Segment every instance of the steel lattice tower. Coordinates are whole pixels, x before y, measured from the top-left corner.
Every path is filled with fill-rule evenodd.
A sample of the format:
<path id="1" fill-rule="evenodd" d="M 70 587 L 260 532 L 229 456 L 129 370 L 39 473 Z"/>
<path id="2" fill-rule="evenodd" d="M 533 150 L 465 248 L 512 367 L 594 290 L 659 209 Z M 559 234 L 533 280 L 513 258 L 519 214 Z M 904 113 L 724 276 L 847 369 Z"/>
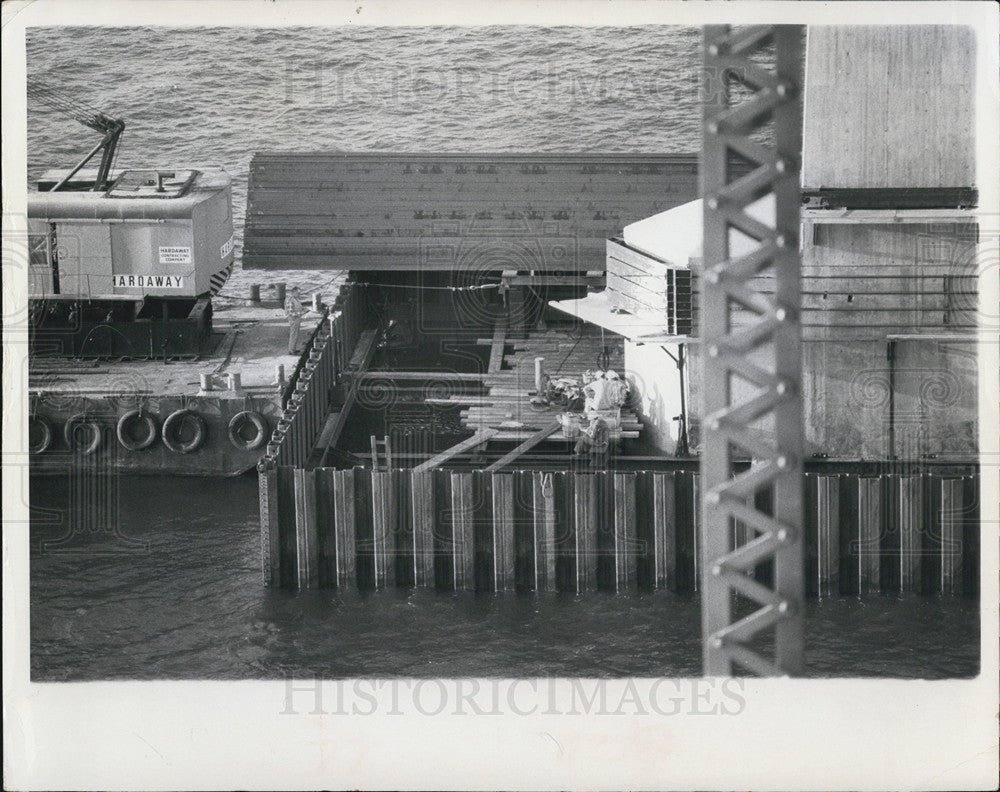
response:
<path id="1" fill-rule="evenodd" d="M 804 31 L 801 26 L 763 26 L 734 29 L 710 25 L 704 35 L 704 111 L 702 181 L 704 204 L 704 249 L 700 327 L 703 367 L 702 544 L 704 672 L 708 675 L 731 675 L 735 664 L 762 675 L 801 674 L 803 662 L 803 517 L 799 218 L 802 111 L 801 75 Z M 747 213 L 747 207 L 770 193 L 775 196 L 774 226 Z M 774 296 L 754 292 L 750 281 L 765 274 L 773 277 Z M 772 586 L 754 578 L 755 568 L 773 558 Z M 754 605 L 751 613 L 734 621 L 736 595 Z M 733 397 L 738 379 L 754 388 L 752 396 L 739 402 Z M 751 642 L 773 628 L 773 654 Z M 736 178 L 730 171 L 732 161 L 750 162 L 751 172 Z M 730 254 L 734 238 L 748 238 L 752 251 Z M 736 454 L 752 458 L 750 469 L 737 473 L 733 462 Z M 736 308 L 752 317 L 749 322 L 733 322 Z"/>

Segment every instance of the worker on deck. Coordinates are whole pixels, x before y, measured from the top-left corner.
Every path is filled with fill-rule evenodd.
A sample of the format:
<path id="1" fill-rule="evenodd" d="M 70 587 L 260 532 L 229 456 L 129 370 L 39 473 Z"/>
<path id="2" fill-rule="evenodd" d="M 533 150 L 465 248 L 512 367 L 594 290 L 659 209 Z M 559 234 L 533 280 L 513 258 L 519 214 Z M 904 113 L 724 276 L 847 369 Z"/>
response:
<path id="1" fill-rule="evenodd" d="M 306 311 L 300 299 L 298 287 L 292 286 L 287 295 L 284 304 L 284 310 L 289 322 L 288 354 L 300 354 L 299 343 L 299 337 L 302 318 Z"/>
<path id="2" fill-rule="evenodd" d="M 609 424 L 596 414 L 582 431 L 574 449 L 574 455 L 582 455 L 588 448 L 595 459 L 607 452 L 610 440 Z"/>

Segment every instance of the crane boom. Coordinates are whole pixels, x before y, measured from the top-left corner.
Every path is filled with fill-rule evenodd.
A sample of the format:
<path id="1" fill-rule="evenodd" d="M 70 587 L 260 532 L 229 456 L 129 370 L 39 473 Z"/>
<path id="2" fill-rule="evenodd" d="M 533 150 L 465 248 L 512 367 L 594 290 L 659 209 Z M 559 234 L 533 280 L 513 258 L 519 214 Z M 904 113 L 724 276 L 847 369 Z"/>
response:
<path id="1" fill-rule="evenodd" d="M 124 121 L 112 117 L 102 112 L 62 95 L 47 85 L 35 83 L 28 86 L 26 93 L 29 98 L 40 102 L 72 118 L 85 126 L 102 134 L 102 140 L 63 178 L 51 188 L 52 192 L 59 190 L 91 160 L 99 152 L 103 152 L 92 190 L 99 191 L 106 189 L 118 146 L 125 127 Z"/>

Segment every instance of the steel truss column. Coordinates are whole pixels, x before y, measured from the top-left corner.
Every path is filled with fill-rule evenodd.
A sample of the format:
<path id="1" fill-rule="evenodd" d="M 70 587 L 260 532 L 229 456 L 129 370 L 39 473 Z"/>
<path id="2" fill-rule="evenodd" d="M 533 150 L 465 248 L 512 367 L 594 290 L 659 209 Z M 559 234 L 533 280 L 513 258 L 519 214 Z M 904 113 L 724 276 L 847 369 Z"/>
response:
<path id="1" fill-rule="evenodd" d="M 704 248 L 700 328 L 704 377 L 702 480 L 702 617 L 705 675 L 731 675 L 735 664 L 763 676 L 801 674 L 803 649 L 802 446 L 799 216 L 802 109 L 800 80 L 804 31 L 801 26 L 764 26 L 732 29 L 710 25 L 704 35 L 704 123 L 701 174 L 704 203 Z M 748 215 L 747 206 L 772 192 L 776 201 L 775 224 Z M 774 297 L 754 292 L 751 280 L 762 275 L 773 276 Z M 773 558 L 773 586 L 754 578 L 755 568 Z M 753 459 L 749 471 L 734 473 L 734 453 Z M 736 177 L 730 169 L 733 160 L 751 161 L 751 172 Z M 730 254 L 732 241 L 745 236 L 752 252 Z M 735 401 L 736 389 L 745 392 L 755 389 L 750 399 Z M 739 618 L 734 622 L 734 605 L 739 602 Z"/>

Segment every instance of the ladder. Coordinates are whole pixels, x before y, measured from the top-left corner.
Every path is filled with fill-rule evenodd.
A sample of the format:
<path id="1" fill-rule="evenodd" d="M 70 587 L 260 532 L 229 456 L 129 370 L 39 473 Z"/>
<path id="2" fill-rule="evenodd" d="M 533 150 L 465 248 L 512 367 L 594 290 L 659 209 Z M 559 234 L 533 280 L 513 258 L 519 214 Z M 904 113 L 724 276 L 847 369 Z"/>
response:
<path id="1" fill-rule="evenodd" d="M 379 461 L 379 448 L 381 447 L 382 451 L 382 455 L 385 465 L 384 470 L 389 472 L 392 468 L 392 456 L 389 436 L 385 435 L 381 440 L 374 435 L 370 436 L 372 463 L 372 470 L 376 471 L 380 470 Z"/>

